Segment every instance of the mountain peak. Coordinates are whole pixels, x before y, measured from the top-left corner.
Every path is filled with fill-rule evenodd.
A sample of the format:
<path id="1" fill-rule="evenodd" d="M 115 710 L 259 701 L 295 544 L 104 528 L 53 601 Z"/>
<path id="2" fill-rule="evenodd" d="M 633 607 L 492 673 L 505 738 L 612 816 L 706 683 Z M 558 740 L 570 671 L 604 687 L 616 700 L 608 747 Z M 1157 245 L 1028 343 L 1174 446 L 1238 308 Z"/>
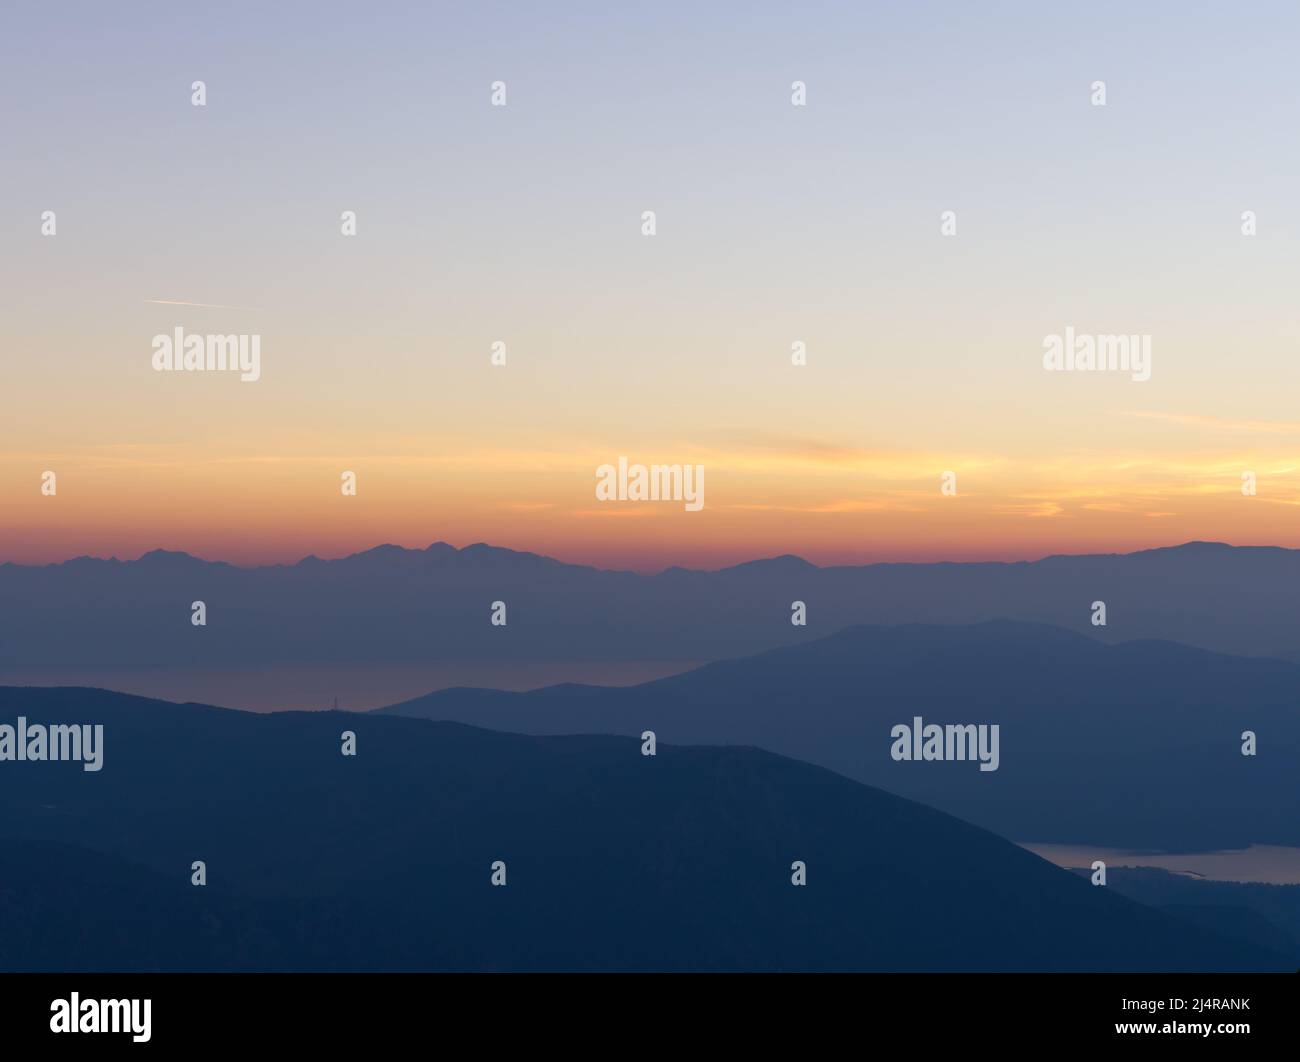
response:
<path id="1" fill-rule="evenodd" d="M 210 562 L 183 551 L 176 551 L 159 548 L 143 553 L 135 563 L 151 565 L 204 565 L 223 562 Z"/>
<path id="2" fill-rule="evenodd" d="M 762 558 L 733 565 L 720 570 L 729 572 L 744 571 L 766 571 L 789 572 L 793 573 L 814 571 L 819 570 L 818 566 L 794 554 L 783 554 L 769 558 Z"/>

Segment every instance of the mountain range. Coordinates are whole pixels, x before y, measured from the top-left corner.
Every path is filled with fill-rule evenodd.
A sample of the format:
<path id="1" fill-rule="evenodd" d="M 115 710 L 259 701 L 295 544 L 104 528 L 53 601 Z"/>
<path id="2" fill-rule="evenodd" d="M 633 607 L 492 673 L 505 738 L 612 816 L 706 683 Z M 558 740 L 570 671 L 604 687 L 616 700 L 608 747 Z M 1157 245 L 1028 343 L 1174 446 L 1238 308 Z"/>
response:
<path id="1" fill-rule="evenodd" d="M 1177 850 L 1245 847 L 1251 843 L 1300 846 L 1300 665 L 1285 661 L 1235 657 L 1155 640 L 1108 645 L 1087 636 L 1038 624 L 997 621 L 966 626 L 899 625 L 849 628 L 807 644 L 710 664 L 687 673 L 628 688 L 563 685 L 522 693 L 453 688 L 381 709 L 385 713 L 452 721 L 529 734 L 602 733 L 636 736 L 649 729 L 662 741 L 691 744 L 754 745 L 827 768 L 944 810 L 1018 841 L 1092 844 Z M 894 760 L 892 729 L 920 718 L 924 725 L 999 725 L 1001 758 L 996 770 L 983 771 L 976 762 Z M 1245 731 L 1255 734 L 1255 755 L 1243 755 Z"/>
<path id="2" fill-rule="evenodd" d="M 243 568 L 160 550 L 127 562 L 84 557 L 45 566 L 0 565 L 0 682 L 25 674 L 58 674 L 66 682 L 97 669 L 209 670 L 227 668 L 353 666 L 378 672 L 404 666 L 435 668 L 439 662 L 480 661 L 495 668 L 522 661 L 568 663 L 603 661 L 707 662 L 805 643 L 852 625 L 965 624 L 1007 618 L 1062 627 L 1111 643 L 1155 638 L 1230 654 L 1300 660 L 1300 550 L 1198 543 L 1128 554 L 1050 557 L 1033 562 L 910 564 L 820 567 L 789 555 L 713 571 L 672 568 L 653 575 L 601 570 L 480 544 L 459 549 L 440 542 L 420 551 L 387 545 L 333 561 L 309 557 L 295 564 Z M 207 626 L 191 625 L 191 604 L 201 600 L 207 607 Z M 806 606 L 807 626 L 792 625 L 792 602 Z M 506 603 L 506 625 L 490 622 L 495 601 Z M 1093 626 L 1094 601 L 1106 604 L 1106 626 Z"/>
<path id="3" fill-rule="evenodd" d="M 410 718 L 327 712 L 257 714 L 80 689 L 0 687 L 0 720 L 104 725 L 103 768 L 87 773 L 74 763 L 6 762 L 0 768 L 0 966 L 5 969 L 482 970 L 1171 970 L 1294 969 L 1296 955 L 1217 932 L 1091 884 L 973 825 L 833 773 L 760 750 L 660 744 L 652 757 L 630 736 L 529 737 Z M 344 730 L 355 733 L 356 756 L 342 756 Z M 208 884 L 192 885 L 193 862 L 202 860 Z M 791 884 L 796 860 L 806 867 L 807 885 Z M 495 862 L 504 863 L 505 885 L 491 884 Z"/>

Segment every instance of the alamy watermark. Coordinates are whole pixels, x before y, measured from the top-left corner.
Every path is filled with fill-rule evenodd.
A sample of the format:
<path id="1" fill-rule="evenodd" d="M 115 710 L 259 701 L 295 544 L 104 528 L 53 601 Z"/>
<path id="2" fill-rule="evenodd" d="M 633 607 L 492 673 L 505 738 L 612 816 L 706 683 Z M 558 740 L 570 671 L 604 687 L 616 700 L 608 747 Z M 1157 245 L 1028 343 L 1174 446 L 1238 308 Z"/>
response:
<path id="1" fill-rule="evenodd" d="M 238 371 L 243 382 L 256 382 L 260 377 L 260 334 L 245 334 L 231 335 L 186 333 L 178 326 L 171 335 L 161 334 L 154 336 L 152 343 L 153 350 L 152 365 L 156 371 Z"/>
<path id="2" fill-rule="evenodd" d="M 923 724 L 922 717 L 913 717 L 912 724 L 897 724 L 891 730 L 892 744 L 890 754 L 893 761 L 978 761 L 982 772 L 996 771 L 1000 763 L 1000 728 L 998 724 Z"/>
<path id="3" fill-rule="evenodd" d="M 625 456 L 619 456 L 617 466 L 605 463 L 596 469 L 597 482 L 594 493 L 598 501 L 683 501 L 685 510 L 695 512 L 704 507 L 704 467 L 700 465 L 656 465 L 630 464 Z"/>
<path id="4" fill-rule="evenodd" d="M 0 762 L 58 762 L 62 761 L 81 762 L 84 771 L 97 772 L 103 767 L 103 724 L 57 724 L 51 725 L 29 724 L 25 716 L 19 716 L 16 725 L 0 724 Z"/>
<path id="5" fill-rule="evenodd" d="M 130 1033 L 134 1042 L 148 1042 L 151 1038 L 151 999 L 81 999 L 79 993 L 73 992 L 68 999 L 60 998 L 51 1001 L 50 1031 L 54 1033 Z"/>
<path id="6" fill-rule="evenodd" d="M 1064 334 L 1051 334 L 1044 337 L 1043 368 L 1048 371 L 1094 371 L 1129 372 L 1133 381 L 1144 382 L 1151 378 L 1151 335 L 1104 335 L 1076 334 L 1071 326 L 1066 326 Z"/>

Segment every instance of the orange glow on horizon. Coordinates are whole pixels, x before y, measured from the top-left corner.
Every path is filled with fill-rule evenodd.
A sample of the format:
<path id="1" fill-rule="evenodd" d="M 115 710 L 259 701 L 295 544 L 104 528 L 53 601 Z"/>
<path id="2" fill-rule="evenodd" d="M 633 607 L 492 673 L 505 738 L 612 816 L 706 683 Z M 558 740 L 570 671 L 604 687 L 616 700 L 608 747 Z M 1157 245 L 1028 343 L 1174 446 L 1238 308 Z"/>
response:
<path id="1" fill-rule="evenodd" d="M 595 467 L 611 458 L 609 451 L 547 452 L 505 451 L 422 458 L 413 443 L 407 451 L 358 457 L 231 454 L 214 457 L 188 449 L 143 447 L 53 455 L 13 455 L 0 462 L 0 490 L 11 500 L 0 525 L 1 561 L 48 563 L 83 554 L 129 558 L 159 547 L 243 565 L 294 562 L 309 554 L 336 558 L 387 542 L 418 549 L 440 539 L 461 547 L 477 541 L 593 565 L 653 572 L 672 565 L 708 568 L 789 552 L 819 564 L 952 560 L 1028 560 L 1056 553 L 1125 552 L 1201 539 L 1300 547 L 1290 510 L 1300 502 L 1289 471 L 1300 464 L 1300 455 L 1222 454 L 1111 460 L 1019 459 L 991 454 L 888 453 L 839 450 L 677 447 L 707 469 L 704 510 L 690 513 L 678 502 L 597 501 Z M 42 496 L 39 478 L 46 467 L 57 471 L 57 495 Z M 1258 495 L 1242 495 L 1239 468 L 1256 470 Z M 345 469 L 359 477 L 356 497 L 343 496 L 339 482 Z M 957 495 L 942 496 L 939 476 L 948 469 L 956 473 Z"/>

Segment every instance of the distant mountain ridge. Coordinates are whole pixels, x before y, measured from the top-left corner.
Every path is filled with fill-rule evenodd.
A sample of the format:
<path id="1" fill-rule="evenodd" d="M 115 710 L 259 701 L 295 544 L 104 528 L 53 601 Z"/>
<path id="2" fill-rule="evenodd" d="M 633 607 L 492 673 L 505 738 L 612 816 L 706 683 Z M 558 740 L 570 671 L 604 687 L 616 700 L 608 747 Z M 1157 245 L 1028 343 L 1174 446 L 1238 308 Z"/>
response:
<path id="1" fill-rule="evenodd" d="M 792 568 L 815 569 L 901 567 L 924 568 L 940 565 L 993 565 L 1011 567 L 1075 560 L 1178 554 L 1219 554 L 1231 551 L 1254 552 L 1258 554 L 1300 555 L 1300 551 L 1286 546 L 1235 546 L 1228 542 L 1215 542 L 1201 539 L 1148 549 L 1106 554 L 1050 554 L 1036 560 L 881 560 L 860 564 L 817 564 L 797 554 L 762 556 L 717 568 L 689 568 L 679 564 L 672 564 L 658 572 L 642 573 L 623 568 L 604 568 L 591 564 L 578 564 L 528 550 L 516 550 L 483 542 L 473 542 L 466 546 L 454 546 L 439 539 L 425 547 L 401 546 L 389 541 L 335 558 L 323 558 L 310 553 L 291 563 L 257 564 L 236 564 L 222 560 L 210 560 L 183 550 L 154 549 L 145 551 L 134 560 L 85 554 L 42 564 L 27 564 L 6 560 L 0 563 L 0 568 L 60 568 L 67 564 L 137 564 L 141 562 L 196 562 L 249 571 L 265 568 L 295 568 L 305 564 L 344 564 L 358 560 L 384 558 L 421 558 L 443 560 L 486 558 L 516 558 L 526 563 L 537 562 L 554 566 L 653 578 L 670 572 L 704 575 L 766 565 L 787 565 Z"/>
<path id="2" fill-rule="evenodd" d="M 659 745 L 656 757 L 642 756 L 639 739 L 606 737 L 533 738 L 406 718 L 325 712 L 257 714 L 153 701 L 95 690 L 0 688 L 0 721 L 97 722 L 105 727 L 104 768 L 93 775 L 72 764 L 4 763 L 0 769 L 0 969 L 570 970 L 1285 970 L 1296 964 L 1289 952 L 1231 938 L 1128 901 L 965 822 L 823 770 L 754 749 Z M 343 730 L 356 733 L 357 756 L 340 755 Z M 191 885 L 192 861 L 205 861 L 208 885 Z M 492 863 L 505 863 L 506 886 L 491 885 Z M 805 863 L 808 885 L 791 884 L 794 861 Z"/>
<path id="3" fill-rule="evenodd" d="M 204 559 L 188 552 L 158 548 L 146 551 L 133 560 L 82 555 L 64 561 L 37 565 L 2 562 L 0 567 L 52 569 L 73 565 L 82 567 L 98 564 L 117 566 L 144 565 L 203 565 L 248 572 L 263 570 L 281 570 L 300 567 L 341 566 L 371 562 L 477 564 L 494 560 L 513 565 L 533 564 L 593 570 L 590 566 L 572 564 L 534 553 L 493 546 L 486 543 L 475 543 L 459 548 L 442 541 L 437 541 L 422 549 L 417 549 L 386 543 L 337 558 L 327 559 L 310 554 L 293 563 L 238 565 L 225 561 Z"/>
<path id="4" fill-rule="evenodd" d="M 704 575 L 767 567 L 817 571 L 887 567 L 979 566 L 1016 567 L 1100 558 L 1139 557 L 1174 553 L 1211 555 L 1232 551 L 1300 556 L 1300 549 L 1275 546 L 1239 546 L 1217 541 L 1195 540 L 1173 545 L 1119 553 L 1051 554 L 1036 560 L 1000 561 L 884 561 L 853 564 L 820 565 L 792 553 L 756 558 L 710 569 L 671 565 L 658 572 L 646 573 L 567 562 L 541 554 L 476 542 L 459 548 L 439 539 L 422 548 L 384 543 L 335 558 L 322 558 L 310 553 L 296 562 L 243 565 L 203 558 L 183 550 L 153 548 L 132 559 L 81 554 L 63 561 L 33 564 L 10 561 L 0 562 L 0 567 L 45 569 L 88 564 L 127 565 L 142 563 L 191 562 L 247 571 L 318 565 L 338 565 L 385 558 L 449 562 L 495 559 L 523 565 L 531 564 L 654 578 L 667 574 Z"/>
<path id="5" fill-rule="evenodd" d="M 1267 844 L 1300 846 L 1300 666 L 1286 661 L 1240 658 L 1149 639 L 1112 646 L 1064 629 L 1006 620 L 966 626 L 906 625 L 848 628 L 814 642 L 710 664 L 688 673 L 624 689 L 569 685 L 520 693 L 449 689 L 381 710 L 387 713 L 456 721 L 521 733 L 637 733 L 653 729 L 661 740 L 700 744 L 754 745 L 824 767 L 958 815 L 1016 840 L 1184 850 Z M 986 774 L 970 762 L 897 762 L 891 759 L 891 728 L 919 717 L 931 725 L 999 724 L 1000 765 Z M 1242 733 L 1257 734 L 1257 756 L 1242 756 Z"/>
<path id="6" fill-rule="evenodd" d="M 820 568 L 790 555 L 707 572 L 673 567 L 656 575 L 608 571 L 480 544 L 459 548 L 436 542 L 422 551 L 386 545 L 334 561 L 307 557 L 295 564 L 244 568 L 156 550 L 132 562 L 83 558 L 49 566 L 0 565 L 0 682 L 32 673 L 65 675 L 68 682 L 103 668 L 187 670 L 289 666 L 419 667 L 444 662 L 699 662 L 744 656 L 780 646 L 802 644 L 854 624 L 965 624 L 1007 618 L 1065 627 L 1111 643 L 1151 637 L 1239 655 L 1300 660 L 1300 550 L 1199 543 L 1129 554 L 1048 557 L 1035 562 L 896 564 Z M 206 602 L 209 624 L 200 631 L 190 626 L 190 604 L 198 599 Z M 491 624 L 492 604 L 500 600 L 508 607 L 508 625 Z M 806 605 L 807 626 L 791 625 L 792 603 Z M 1107 604 L 1107 626 L 1092 626 L 1096 600 Z"/>

